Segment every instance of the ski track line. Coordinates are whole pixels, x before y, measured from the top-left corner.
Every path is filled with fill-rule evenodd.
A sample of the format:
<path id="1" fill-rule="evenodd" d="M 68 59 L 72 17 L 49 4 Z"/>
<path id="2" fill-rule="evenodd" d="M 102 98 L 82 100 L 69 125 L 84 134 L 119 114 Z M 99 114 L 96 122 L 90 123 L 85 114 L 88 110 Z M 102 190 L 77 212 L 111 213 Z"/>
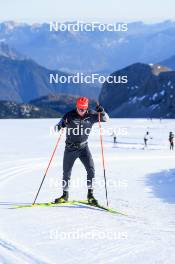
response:
<path id="1" fill-rule="evenodd" d="M 7 165 L 12 162 L 16 162 L 15 161 L 18 163 L 27 164 L 25 163 L 31 161 L 34 162 L 32 161 L 47 160 L 48 158 L 49 157 L 35 158 L 30 158 L 16 159 L 16 157 L 9 161 L 8 155 L 5 160 L 4 159 L 3 164 L 7 164 Z"/>
<path id="2" fill-rule="evenodd" d="M 4 173 L 0 171 L 0 180 L 1 179 L 4 177 L 7 177 L 20 172 L 22 171 L 29 170 L 29 167 L 24 166 L 22 167 L 17 167 L 19 168 L 15 167 L 17 168 L 12 168 L 8 170 L 7 169 L 5 173 Z M 1 175 L 3 176 L 2 178 Z"/>
<path id="3" fill-rule="evenodd" d="M 0 171 L 0 175 L 5 173 L 5 174 L 7 177 L 10 173 L 19 172 L 19 169 L 29 169 L 33 168 L 36 169 L 45 168 L 46 164 L 45 162 L 41 162 L 39 163 L 25 163 L 20 166 L 16 166 L 9 168 L 4 168 L 1 170 Z M 53 163 L 53 165 L 56 165 L 56 163 Z M 11 165 L 9 164 L 8 164 L 6 165 Z"/>
<path id="4" fill-rule="evenodd" d="M 27 251 L 18 247 L 14 244 L 6 240 L 0 238 L 0 249 L 7 253 L 6 256 L 10 255 L 11 259 L 15 261 L 10 263 L 16 263 L 39 264 L 51 264 L 51 262 L 49 262 L 34 256 L 34 255 Z M 0 255 L 0 259 L 3 259 L 4 257 Z M 4 258 L 4 263 L 8 263 L 10 262 L 7 262 Z"/>
<path id="5" fill-rule="evenodd" d="M 3 182 L 9 180 L 10 178 L 22 175 L 24 173 L 32 172 L 36 170 L 36 169 L 43 168 L 44 164 L 37 164 L 37 166 L 32 164 L 33 165 L 27 166 L 15 167 L 15 171 L 14 168 L 10 168 L 10 169 L 5 172 L 7 172 L 6 174 L 2 173 L 2 171 L 0 171 L 0 182 Z M 1 175 L 3 174 L 3 178 Z M 5 169 L 3 170 L 5 171 Z"/>
<path id="6" fill-rule="evenodd" d="M 0 177 L 0 181 L 1 183 L 6 181 L 14 177 L 19 176 L 30 171 L 34 171 L 32 169 L 28 170 L 30 169 L 22 169 L 17 171 L 14 173 L 10 173 L 6 175 L 3 176 L 5 177 Z"/>
<path id="7" fill-rule="evenodd" d="M 30 166 L 28 165 L 30 164 L 25 164 L 21 166 L 16 166 L 8 168 L 2 168 L 4 169 L 0 170 L 0 174 L 3 174 L 3 176 L 5 172 L 7 174 L 9 172 L 13 172 L 17 169 L 22 169 Z M 32 164 L 29 165 L 32 166 Z"/>
<path id="8" fill-rule="evenodd" d="M 32 164 L 29 165 L 29 164 L 26 166 L 27 165 L 23 166 L 13 167 L 9 169 L 5 170 L 5 169 L 2 171 L 0 171 L 0 175 L 1 175 L 3 174 L 4 176 L 4 171 L 6 176 L 7 176 L 17 172 L 20 172 L 20 170 L 28 170 L 32 168 L 35 169 L 39 169 L 40 167 L 42 168 L 44 164 L 40 163 L 42 164 L 37 164 L 37 166 Z"/>
<path id="9" fill-rule="evenodd" d="M 0 174 L 4 174 L 4 171 L 6 173 L 7 172 L 14 171 L 14 169 L 27 168 L 25 167 L 29 168 L 27 167 L 32 167 L 33 166 L 38 167 L 42 165 L 43 167 L 45 164 L 45 162 L 36 163 L 38 164 L 37 165 L 34 163 L 30 163 L 26 162 L 28 163 L 24 163 L 19 166 L 14 166 L 9 168 L 8 166 L 8 168 L 4 167 L 4 168 L 0 170 Z M 8 164 L 5 166 L 9 165 L 11 164 Z"/>

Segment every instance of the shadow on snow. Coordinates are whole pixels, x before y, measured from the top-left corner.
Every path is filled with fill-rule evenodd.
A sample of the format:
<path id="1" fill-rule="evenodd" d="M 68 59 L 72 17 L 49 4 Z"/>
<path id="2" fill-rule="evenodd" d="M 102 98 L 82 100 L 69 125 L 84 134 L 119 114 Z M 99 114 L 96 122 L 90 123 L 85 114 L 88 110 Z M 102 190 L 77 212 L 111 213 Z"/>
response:
<path id="1" fill-rule="evenodd" d="M 158 173 L 149 174 L 146 180 L 146 184 L 152 189 L 153 194 L 157 197 L 161 199 L 165 202 L 170 203 L 175 203 L 175 169 L 170 169 L 172 170 L 165 170 Z"/>

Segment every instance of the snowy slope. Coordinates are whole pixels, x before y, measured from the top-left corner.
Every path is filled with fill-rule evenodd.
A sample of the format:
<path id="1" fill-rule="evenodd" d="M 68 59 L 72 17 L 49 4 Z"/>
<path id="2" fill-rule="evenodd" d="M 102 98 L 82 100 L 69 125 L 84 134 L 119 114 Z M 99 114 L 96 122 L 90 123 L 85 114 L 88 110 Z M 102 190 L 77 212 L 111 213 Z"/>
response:
<path id="1" fill-rule="evenodd" d="M 127 134 L 118 136 L 118 145 L 114 146 L 110 135 L 104 135 L 107 178 L 110 206 L 128 214 L 128 217 L 120 215 L 115 215 L 97 210 L 82 208 L 71 208 L 63 207 L 12 209 L 14 205 L 31 203 L 33 200 L 52 152 L 58 136 L 50 134 L 50 128 L 58 121 L 53 120 L 1 120 L 0 155 L 1 164 L 0 169 L 0 263 L 52 263 L 73 264 L 80 263 L 89 264 L 94 263 L 107 264 L 111 263 L 128 264 L 137 263 L 150 264 L 154 263 L 165 264 L 174 263 L 175 254 L 174 250 L 175 240 L 175 153 L 168 150 L 168 131 L 175 131 L 175 120 L 152 121 L 137 119 L 121 119 L 111 120 L 109 124 L 116 129 L 123 128 L 127 129 Z M 64 147 L 63 137 L 37 202 L 51 201 L 61 194 L 60 182 L 62 175 L 62 162 Z M 105 196 L 99 139 L 99 135 L 96 133 L 90 137 L 89 144 L 94 157 L 96 169 L 96 195 L 101 204 L 105 204 Z M 84 169 L 79 161 L 77 161 L 72 172 L 72 182 L 70 199 L 86 199 L 86 188 L 85 184 L 86 174 Z M 147 129 L 151 132 L 152 139 L 147 150 L 143 150 L 143 138 Z M 107 127 L 107 123 L 102 126 Z"/>

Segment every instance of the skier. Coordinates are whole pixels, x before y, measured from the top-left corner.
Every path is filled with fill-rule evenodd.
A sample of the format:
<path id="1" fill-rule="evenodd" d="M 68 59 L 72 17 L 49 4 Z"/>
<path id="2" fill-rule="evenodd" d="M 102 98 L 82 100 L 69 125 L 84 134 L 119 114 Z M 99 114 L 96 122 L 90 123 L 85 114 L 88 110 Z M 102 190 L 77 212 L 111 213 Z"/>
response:
<path id="1" fill-rule="evenodd" d="M 113 143 L 116 144 L 117 142 L 117 135 L 114 129 L 112 134 L 113 138 Z"/>
<path id="2" fill-rule="evenodd" d="M 88 98 L 84 97 L 79 97 L 76 102 L 76 109 L 66 113 L 59 123 L 55 126 L 55 130 L 58 131 L 62 128 L 66 128 L 66 139 L 65 143 L 66 143 L 63 161 L 63 195 L 55 200 L 55 203 L 62 203 L 68 201 L 69 192 L 69 184 L 73 165 L 76 159 L 79 158 L 85 167 L 87 174 L 87 183 L 88 191 L 87 198 L 89 203 L 94 205 L 98 205 L 98 201 L 95 198 L 93 194 L 93 182 L 95 175 L 94 163 L 92 157 L 91 153 L 88 146 L 88 137 L 90 133 L 92 127 L 94 123 L 98 122 L 100 114 L 100 120 L 105 123 L 109 118 L 107 114 L 101 105 L 97 104 L 96 110 L 88 110 L 88 106 L 89 102 Z"/>
<path id="3" fill-rule="evenodd" d="M 144 148 L 147 148 L 148 144 L 147 146 L 148 139 L 152 139 L 152 136 L 151 138 L 148 131 L 147 131 L 144 137 Z"/>
<path id="4" fill-rule="evenodd" d="M 174 136 L 173 132 L 169 132 L 169 138 L 170 146 L 170 150 L 173 150 L 174 148 Z"/>

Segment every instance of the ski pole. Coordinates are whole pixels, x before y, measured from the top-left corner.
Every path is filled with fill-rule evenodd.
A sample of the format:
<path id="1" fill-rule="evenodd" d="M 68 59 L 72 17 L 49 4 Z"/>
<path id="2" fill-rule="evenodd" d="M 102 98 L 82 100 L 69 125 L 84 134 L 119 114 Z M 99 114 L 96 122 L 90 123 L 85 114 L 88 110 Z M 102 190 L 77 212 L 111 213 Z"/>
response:
<path id="1" fill-rule="evenodd" d="M 100 135 L 101 150 L 102 158 L 103 169 L 104 175 L 105 187 L 106 197 L 107 207 L 109 206 L 108 199 L 107 185 L 106 176 L 105 161 L 104 157 L 104 153 L 103 140 L 102 133 L 101 120 L 100 113 L 99 111 L 98 116 L 99 125 Z"/>
<path id="2" fill-rule="evenodd" d="M 61 134 L 59 136 L 56 144 L 52 154 L 50 160 L 46 169 L 42 180 L 37 193 L 35 197 L 34 202 L 33 201 L 32 205 L 35 205 L 35 203 L 40 191 L 43 184 L 48 171 L 54 156 L 59 143 L 61 139 L 61 137 L 63 133 L 64 129 L 62 127 L 61 132 Z"/>

